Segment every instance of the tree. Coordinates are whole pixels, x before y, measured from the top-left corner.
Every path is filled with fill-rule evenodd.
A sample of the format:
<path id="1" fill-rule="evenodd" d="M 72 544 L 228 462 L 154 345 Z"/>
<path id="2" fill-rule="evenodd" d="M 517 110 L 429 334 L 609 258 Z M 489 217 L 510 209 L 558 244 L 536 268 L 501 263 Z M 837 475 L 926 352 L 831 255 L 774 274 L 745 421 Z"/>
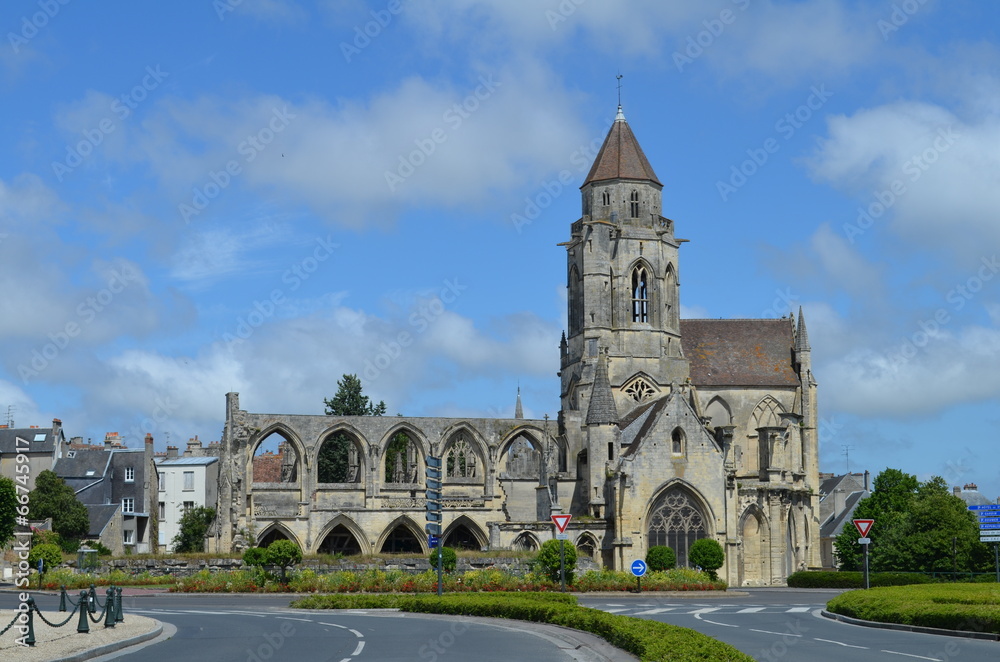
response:
<path id="1" fill-rule="evenodd" d="M 265 556 L 265 560 L 267 564 L 279 567 L 281 572 L 281 583 L 287 583 L 286 574 L 286 569 L 302 561 L 302 552 L 297 544 L 289 540 L 277 540 L 270 544 L 266 549 Z"/>
<path id="2" fill-rule="evenodd" d="M 543 543 L 535 560 L 537 567 L 550 579 L 555 582 L 560 582 L 560 546 L 565 545 L 565 577 L 567 584 L 572 584 L 577 558 L 577 551 L 574 545 L 565 541 L 550 540 Z"/>
<path id="3" fill-rule="evenodd" d="M 907 545 L 902 540 L 904 515 L 909 510 L 919 484 L 915 476 L 896 469 L 887 468 L 874 477 L 872 495 L 860 501 L 853 514 L 853 519 L 875 519 L 875 524 L 868 536 L 872 542 L 869 546 L 869 568 L 873 571 L 882 571 L 904 567 L 907 561 L 901 555 Z M 859 537 L 857 530 L 852 526 L 846 525 L 833 543 L 840 570 L 861 570 L 863 566 L 863 551 L 857 541 Z"/>
<path id="4" fill-rule="evenodd" d="M 712 580 L 718 579 L 716 571 L 723 566 L 725 557 L 724 552 L 720 544 L 713 539 L 707 538 L 703 538 L 694 542 L 689 549 L 688 554 L 689 562 L 707 572 Z"/>
<path id="5" fill-rule="evenodd" d="M 387 411 L 384 401 L 375 404 L 370 401 L 369 397 L 363 394 L 361 380 L 355 375 L 346 373 L 338 383 L 337 394 L 331 399 L 324 399 L 326 415 L 345 416 L 381 416 Z M 317 456 L 317 480 L 322 483 L 337 483 L 350 482 L 353 477 L 349 474 L 350 454 L 353 442 L 346 434 L 339 433 L 332 436 L 323 443 Z"/>
<path id="6" fill-rule="evenodd" d="M 29 552 L 28 561 L 32 568 L 36 568 L 39 560 L 43 560 L 43 567 L 45 572 L 53 570 L 62 563 L 63 558 L 61 549 L 55 544 L 47 543 L 34 546 Z"/>
<path id="7" fill-rule="evenodd" d="M 204 552 L 205 538 L 216 515 L 215 508 L 200 506 L 186 509 L 179 522 L 179 532 L 173 540 L 174 551 L 178 553 Z"/>
<path id="8" fill-rule="evenodd" d="M 672 569 L 676 566 L 676 555 L 673 549 L 667 546 L 651 546 L 648 551 L 645 558 L 649 571 L 664 571 Z"/>
<path id="9" fill-rule="evenodd" d="M 441 552 L 442 570 L 449 573 L 454 571 L 457 565 L 457 555 L 454 549 L 449 547 L 442 547 Z M 436 569 L 438 564 L 438 549 L 435 548 L 430 551 L 429 560 L 433 569 Z"/>
<path id="10" fill-rule="evenodd" d="M 44 470 L 36 476 L 35 487 L 29 494 L 30 518 L 40 520 L 51 517 L 53 522 L 52 528 L 65 541 L 77 541 L 88 534 L 89 528 L 89 518 L 87 509 L 77 498 L 72 488 L 51 470 Z"/>
<path id="11" fill-rule="evenodd" d="M 16 525 L 17 509 L 19 505 L 14 481 L 5 477 L 0 477 L 0 548 L 4 547 L 14 536 Z"/>
<path id="12" fill-rule="evenodd" d="M 384 401 L 374 404 L 362 391 L 362 385 L 360 379 L 355 374 L 345 374 L 338 382 L 338 391 L 332 399 L 324 399 L 325 415 L 346 416 L 380 416 L 385 414 L 386 408 Z"/>
<path id="13" fill-rule="evenodd" d="M 242 559 L 244 564 L 248 566 L 258 566 L 263 567 L 266 563 L 266 548 L 250 547 L 244 551 Z"/>

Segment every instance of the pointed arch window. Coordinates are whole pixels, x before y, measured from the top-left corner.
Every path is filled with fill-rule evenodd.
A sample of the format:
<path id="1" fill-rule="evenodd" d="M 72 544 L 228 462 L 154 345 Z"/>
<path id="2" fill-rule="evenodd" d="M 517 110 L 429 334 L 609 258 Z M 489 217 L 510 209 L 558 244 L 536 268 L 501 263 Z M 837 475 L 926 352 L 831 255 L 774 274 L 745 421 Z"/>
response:
<path id="1" fill-rule="evenodd" d="M 647 269 L 643 266 L 638 266 L 633 270 L 631 281 L 632 303 L 632 322 L 648 323 L 649 300 L 648 275 Z"/>
<path id="2" fill-rule="evenodd" d="M 637 190 L 632 190 L 630 197 L 630 214 L 631 218 L 639 218 L 639 194 Z"/>
<path id="3" fill-rule="evenodd" d="M 682 455 L 684 452 L 684 446 L 685 436 L 683 430 L 679 427 L 674 429 L 671 435 L 671 450 L 674 455 Z"/>
<path id="4" fill-rule="evenodd" d="M 602 205 L 606 206 L 610 205 L 611 200 L 610 199 L 610 191 L 606 190 L 602 192 L 601 200 L 602 198 Z"/>
<path id="5" fill-rule="evenodd" d="M 703 514 L 696 502 L 686 490 L 680 487 L 672 487 L 657 499 L 651 512 L 647 532 L 648 546 L 663 545 L 671 547 L 676 553 L 678 568 L 688 565 L 688 550 L 693 542 L 708 535 Z"/>

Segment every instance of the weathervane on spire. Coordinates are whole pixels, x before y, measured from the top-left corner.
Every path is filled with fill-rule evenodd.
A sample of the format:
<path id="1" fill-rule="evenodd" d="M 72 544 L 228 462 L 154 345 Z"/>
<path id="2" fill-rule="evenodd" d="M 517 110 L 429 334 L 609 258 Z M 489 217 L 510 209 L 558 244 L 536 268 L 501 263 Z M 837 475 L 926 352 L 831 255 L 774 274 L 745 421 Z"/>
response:
<path id="1" fill-rule="evenodd" d="M 616 77 L 618 82 L 617 84 L 618 94 L 618 108 L 616 116 L 615 121 L 624 121 L 625 119 L 622 108 L 621 101 L 621 89 L 622 87 L 621 80 L 624 76 L 622 74 L 618 73 Z"/>

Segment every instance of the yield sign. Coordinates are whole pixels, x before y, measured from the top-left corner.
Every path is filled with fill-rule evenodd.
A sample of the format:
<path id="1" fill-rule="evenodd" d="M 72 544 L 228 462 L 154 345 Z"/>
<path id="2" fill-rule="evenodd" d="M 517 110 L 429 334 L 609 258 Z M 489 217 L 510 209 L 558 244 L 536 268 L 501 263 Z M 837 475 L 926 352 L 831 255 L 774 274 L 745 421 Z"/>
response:
<path id="1" fill-rule="evenodd" d="M 552 514 L 551 518 L 556 527 L 557 533 L 564 533 L 572 516 L 569 514 Z"/>
<path id="2" fill-rule="evenodd" d="M 868 537 L 868 534 L 871 529 L 873 525 L 874 521 L 873 519 L 853 519 L 853 523 L 859 532 L 862 538 Z"/>

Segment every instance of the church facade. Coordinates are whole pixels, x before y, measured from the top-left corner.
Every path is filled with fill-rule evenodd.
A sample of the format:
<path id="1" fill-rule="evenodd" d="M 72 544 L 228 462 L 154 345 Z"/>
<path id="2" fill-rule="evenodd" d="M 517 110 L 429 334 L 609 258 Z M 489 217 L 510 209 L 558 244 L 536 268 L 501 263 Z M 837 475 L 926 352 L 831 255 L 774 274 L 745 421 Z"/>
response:
<path id="1" fill-rule="evenodd" d="M 680 319 L 679 246 L 673 222 L 662 213 L 662 186 L 620 110 L 582 187 L 582 216 L 571 225 L 567 243 L 568 321 L 560 346 L 561 409 L 556 420 L 528 420 L 521 417 L 520 400 L 513 419 L 475 419 L 311 416 L 253 413 L 240 409 L 238 394 L 228 393 L 220 472 L 217 548 L 224 549 L 289 537 L 307 553 L 429 552 L 424 531 L 426 457 L 443 458 L 444 544 L 474 549 L 535 548 L 553 536 L 552 513 L 573 514 L 568 533 L 579 549 L 607 567 L 626 569 L 652 545 L 670 545 L 684 566 L 690 545 L 699 538 L 717 539 L 727 555 L 720 575 L 733 586 L 780 585 L 792 571 L 820 565 L 817 398 L 805 318 L 708 320 Z M 264 471 L 254 458 L 262 443 L 274 436 L 281 440 L 280 469 Z M 319 453 L 325 444 L 335 444 L 336 453 Z"/>

